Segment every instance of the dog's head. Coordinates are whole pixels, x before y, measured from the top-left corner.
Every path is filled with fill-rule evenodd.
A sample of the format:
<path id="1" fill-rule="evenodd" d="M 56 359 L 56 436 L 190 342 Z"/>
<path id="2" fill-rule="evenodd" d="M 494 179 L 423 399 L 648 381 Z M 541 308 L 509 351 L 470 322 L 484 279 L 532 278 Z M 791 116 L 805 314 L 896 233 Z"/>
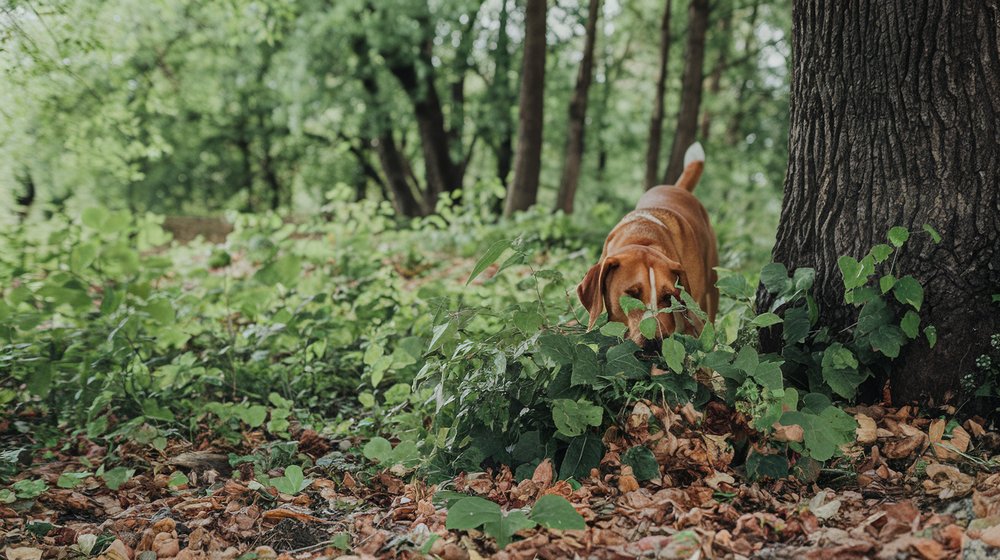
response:
<path id="1" fill-rule="evenodd" d="M 678 278 L 681 285 L 686 285 L 686 278 L 681 265 L 658 250 L 647 246 L 635 245 L 606 258 L 592 267 L 577 288 L 579 298 L 589 313 L 588 330 L 592 329 L 599 315 L 607 306 L 609 321 L 624 323 L 628 327 L 628 337 L 641 347 L 648 342 L 639 331 L 639 323 L 643 320 L 644 309 L 636 309 L 627 313 L 622 309 L 620 301 L 622 296 L 629 296 L 645 303 L 648 309 L 663 309 L 671 306 L 673 299 L 679 299 Z M 656 320 L 658 325 L 657 338 L 662 338 L 674 332 L 685 318 L 676 313 L 657 313 Z"/>

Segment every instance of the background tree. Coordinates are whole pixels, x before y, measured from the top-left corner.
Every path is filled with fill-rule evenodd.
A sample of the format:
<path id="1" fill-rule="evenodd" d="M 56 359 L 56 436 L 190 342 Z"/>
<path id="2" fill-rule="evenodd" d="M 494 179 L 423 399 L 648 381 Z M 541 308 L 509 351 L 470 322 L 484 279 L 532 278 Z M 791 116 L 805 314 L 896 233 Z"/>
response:
<path id="1" fill-rule="evenodd" d="M 988 348 L 990 335 L 1000 332 L 1000 314 L 990 298 L 1000 290 L 1000 99 L 996 94 L 1000 78 L 1000 5 L 995 1 L 966 3 L 961 10 L 925 0 L 912 2 L 901 10 L 842 3 L 795 2 L 793 6 L 792 44 L 794 52 L 791 110 L 790 157 L 773 259 L 791 268 L 807 266 L 817 269 L 816 294 L 822 324 L 837 329 L 857 320 L 843 300 L 843 282 L 836 262 L 840 255 L 862 256 L 873 244 L 884 243 L 887 228 L 898 225 L 915 232 L 895 263 L 896 271 L 913 276 L 926 287 L 920 315 L 923 325 L 935 325 L 939 339 L 932 349 L 925 339 L 905 347 L 890 379 L 894 403 L 915 401 L 936 406 L 956 399 L 962 376 L 973 369 L 973 361 Z M 937 245 L 919 231 L 925 222 L 940 231 L 943 240 Z"/>
<path id="2" fill-rule="evenodd" d="M 672 147 L 664 177 L 663 183 L 671 184 L 679 177 L 682 170 L 684 152 L 695 140 L 697 132 L 702 93 L 706 38 L 710 8 L 708 0 L 691 0 L 688 12 L 688 26 L 681 91 L 680 103 Z"/>
<path id="3" fill-rule="evenodd" d="M 588 95 L 592 79 L 597 28 L 601 5 L 600 0 L 590 0 L 586 24 L 585 39 L 581 62 L 574 89 L 569 105 L 565 160 L 555 208 L 568 214 L 573 212 L 573 203 L 579 181 L 584 145 Z"/>
<path id="4" fill-rule="evenodd" d="M 650 119 L 645 164 L 644 188 L 649 189 L 659 184 L 659 167 L 660 163 L 664 113 L 664 98 L 666 85 L 671 39 L 670 29 L 672 0 L 665 0 L 660 27 L 659 52 L 659 59 L 656 82 L 654 93 L 654 105 Z"/>
<path id="5" fill-rule="evenodd" d="M 514 179 L 508 191 L 504 213 L 509 216 L 515 211 L 527 209 L 534 204 L 537 196 L 541 166 L 541 153 L 543 136 L 546 45 L 546 24 L 547 0 L 527 0 L 525 11 L 525 34 L 519 106 L 519 121 L 514 174 Z"/>

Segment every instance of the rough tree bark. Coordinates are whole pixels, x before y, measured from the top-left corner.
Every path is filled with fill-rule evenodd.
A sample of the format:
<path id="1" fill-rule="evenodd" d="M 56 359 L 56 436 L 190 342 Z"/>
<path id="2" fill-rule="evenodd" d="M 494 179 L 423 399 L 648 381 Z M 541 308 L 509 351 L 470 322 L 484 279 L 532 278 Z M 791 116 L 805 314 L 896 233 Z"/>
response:
<path id="1" fill-rule="evenodd" d="M 569 103 L 567 133 L 563 170 L 555 208 L 569 214 L 573 213 L 573 205 L 579 179 L 584 149 L 588 96 L 593 74 L 594 51 L 601 4 L 599 0 L 590 0 L 585 31 L 585 44 L 573 94 Z"/>
<path id="2" fill-rule="evenodd" d="M 688 15 L 688 30 L 685 55 L 685 62 L 677 123 L 671 153 L 662 183 L 671 184 L 679 177 L 683 167 L 683 156 L 688 147 L 695 141 L 697 130 L 703 83 L 703 71 L 706 37 L 710 8 L 708 0 L 691 0 Z"/>
<path id="3" fill-rule="evenodd" d="M 862 256 L 873 245 L 884 241 L 888 227 L 898 225 L 917 232 L 925 222 L 939 230 L 944 240 L 935 246 L 926 235 L 912 235 L 896 261 L 897 274 L 912 274 L 925 286 L 925 300 L 920 313 L 923 325 L 935 324 L 939 340 L 932 350 L 923 337 L 905 347 L 890 376 L 893 402 L 938 405 L 958 397 L 961 378 L 988 347 L 990 335 L 1000 331 L 1000 314 L 990 295 L 1000 291 L 1000 92 L 1000 1 L 978 0 L 951 4 L 925 0 L 911 0 L 890 5 L 853 1 L 821 3 L 799 0 L 793 4 L 793 77 L 791 101 L 790 159 L 785 182 L 783 205 L 773 258 L 791 268 L 807 266 L 817 269 L 815 290 L 822 323 L 834 327 L 852 324 L 855 314 L 844 304 L 842 279 L 835 262 L 840 255 Z"/>
<path id="4" fill-rule="evenodd" d="M 546 0 L 527 0 L 525 10 L 525 33 L 519 105 L 519 122 L 513 181 L 507 193 L 504 215 L 510 216 L 513 212 L 530 208 L 536 201 L 540 172 L 544 110 L 544 87 L 546 48 Z"/>
<path id="5" fill-rule="evenodd" d="M 667 75 L 671 37 L 670 27 L 672 0 L 666 0 L 660 28 L 659 63 L 656 85 L 654 95 L 654 105 L 650 120 L 646 153 L 644 186 L 647 190 L 659 184 L 659 166 L 662 141 L 662 127 L 664 115 L 664 98 Z"/>

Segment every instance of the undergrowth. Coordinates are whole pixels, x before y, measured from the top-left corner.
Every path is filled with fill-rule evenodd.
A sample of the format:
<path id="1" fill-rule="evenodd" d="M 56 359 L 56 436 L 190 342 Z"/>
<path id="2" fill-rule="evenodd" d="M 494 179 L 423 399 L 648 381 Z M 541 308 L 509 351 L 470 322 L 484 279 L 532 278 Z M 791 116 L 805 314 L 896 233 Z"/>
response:
<path id="1" fill-rule="evenodd" d="M 304 427 L 334 438 L 352 438 L 374 465 L 420 471 L 432 478 L 504 464 L 526 477 L 546 457 L 555 461 L 559 478 L 585 477 L 603 456 L 601 434 L 640 398 L 674 404 L 722 401 L 741 413 L 754 439 L 746 460 L 749 475 L 783 477 L 795 468 L 813 470 L 853 437 L 855 424 L 838 403 L 850 402 L 861 382 L 883 370 L 906 342 L 918 336 L 922 289 L 910 276 L 896 277 L 889 258 L 903 247 L 908 232 L 898 228 L 861 260 L 841 259 L 847 299 L 859 308 L 858 323 L 844 333 L 817 328 L 818 311 L 809 293 L 815 272 L 768 264 L 759 275 L 721 269 L 722 308 L 717 321 L 698 338 L 673 334 L 656 354 L 642 353 L 613 322 L 585 333 L 574 290 L 617 212 L 601 207 L 578 219 L 530 211 L 511 223 L 493 224 L 486 201 L 467 196 L 462 209 L 445 200 L 436 216 L 400 224 L 388 208 L 372 203 L 347 203 L 343 188 L 332 193 L 320 217 L 297 223 L 269 215 L 231 215 L 235 230 L 223 246 L 171 244 L 160 217 L 92 208 L 80 215 L 21 225 L 0 235 L 0 399 L 15 445 L 36 450 L 59 445 L 69 436 L 109 444 L 109 459 L 95 469 L 117 485 L 138 467 L 116 451 L 125 442 L 163 450 L 171 437 L 196 442 L 219 438 L 235 446 L 254 429 L 282 441 Z M 784 343 L 781 353 L 761 353 L 756 346 L 758 330 L 781 326 Z M 637 447 L 623 457 L 639 475 L 651 477 L 648 451 Z M 753 301 L 758 278 L 776 297 L 772 308 L 755 312 Z M 723 252 L 744 263 L 749 248 L 732 247 Z M 296 477 L 278 482 L 290 488 L 306 483 Z M 268 463 L 269 458 L 232 459 L 236 462 Z M 933 343 L 934 328 L 924 325 L 923 334 Z M 722 235 L 722 245 L 738 243 Z"/>

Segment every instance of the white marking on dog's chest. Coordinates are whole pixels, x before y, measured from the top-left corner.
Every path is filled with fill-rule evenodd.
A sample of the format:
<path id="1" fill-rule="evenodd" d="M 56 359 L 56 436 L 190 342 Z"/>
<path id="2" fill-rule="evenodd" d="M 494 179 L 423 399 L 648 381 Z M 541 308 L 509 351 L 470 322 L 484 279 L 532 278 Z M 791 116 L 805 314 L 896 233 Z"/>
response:
<path id="1" fill-rule="evenodd" d="M 656 309 L 656 300 L 657 290 L 656 286 L 654 269 L 652 267 L 648 267 L 650 287 L 649 303 L 650 309 Z"/>

